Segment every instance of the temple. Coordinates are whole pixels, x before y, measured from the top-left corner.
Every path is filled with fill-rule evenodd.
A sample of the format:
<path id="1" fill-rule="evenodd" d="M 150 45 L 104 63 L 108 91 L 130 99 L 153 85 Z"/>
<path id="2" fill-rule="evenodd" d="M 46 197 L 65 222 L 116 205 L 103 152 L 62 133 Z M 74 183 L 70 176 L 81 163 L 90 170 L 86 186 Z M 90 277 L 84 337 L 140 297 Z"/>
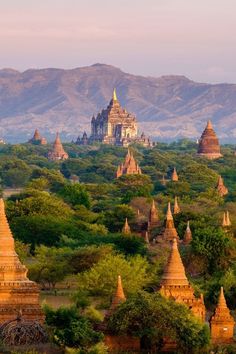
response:
<path id="1" fill-rule="evenodd" d="M 166 223 L 164 232 L 162 236 L 165 241 L 172 241 L 175 239 L 179 240 L 179 237 L 175 227 L 174 224 L 173 216 L 172 215 L 170 202 L 169 201 L 166 217 Z"/>
<path id="2" fill-rule="evenodd" d="M 9 226 L 5 213 L 4 203 L 3 199 L 0 199 L 0 262 L 0 325 L 7 321 L 16 319 L 19 316 L 25 320 L 36 322 L 43 324 L 44 320 L 44 315 L 39 304 L 39 290 L 38 286 L 27 278 L 27 271 L 26 266 L 22 265 L 15 251 L 14 239 Z"/>
<path id="3" fill-rule="evenodd" d="M 36 129 L 33 136 L 28 142 L 29 143 L 36 145 L 45 145 L 47 144 L 47 140 L 43 137 L 41 137 L 41 136 L 38 129 Z"/>
<path id="4" fill-rule="evenodd" d="M 158 213 L 155 203 L 154 199 L 152 202 L 152 205 L 149 212 L 149 216 L 148 221 L 149 221 L 148 225 L 148 229 L 150 230 L 153 229 L 159 225 L 159 220 Z"/>
<path id="5" fill-rule="evenodd" d="M 235 322 L 233 317 L 232 317 L 228 308 L 226 302 L 224 295 L 223 287 L 221 287 L 220 294 L 217 306 L 213 315 L 210 320 L 211 336 L 212 342 L 215 343 L 229 343 L 233 341 L 234 329 Z"/>
<path id="6" fill-rule="evenodd" d="M 127 235 L 131 234 L 131 230 L 129 225 L 128 222 L 127 217 L 125 220 L 125 223 L 122 229 L 122 233 L 126 235 Z"/>
<path id="7" fill-rule="evenodd" d="M 171 181 L 176 182 L 179 180 L 178 174 L 177 173 L 176 168 L 174 168 L 171 176 Z"/>
<path id="8" fill-rule="evenodd" d="M 122 108 L 117 98 L 116 90 L 114 89 L 112 98 L 107 108 L 102 110 L 97 116 L 96 119 L 93 115 L 91 122 L 91 132 L 90 141 L 92 142 L 96 141 L 108 144 L 124 146 L 128 147 L 127 146 L 131 143 L 135 142 L 143 145 L 144 146 L 152 146 L 150 139 L 143 134 L 139 138 L 138 135 L 137 122 L 136 117 L 132 114 L 127 112 L 126 109 Z"/>
<path id="9" fill-rule="evenodd" d="M 221 197 L 223 197 L 228 194 L 228 189 L 224 184 L 223 178 L 220 176 L 219 175 L 218 181 L 216 187 L 216 189 L 218 193 Z"/>
<path id="10" fill-rule="evenodd" d="M 172 247 L 170 255 L 162 278 L 160 292 L 162 296 L 173 299 L 177 302 L 184 304 L 192 311 L 194 315 L 198 317 L 200 320 L 205 321 L 205 307 L 203 297 L 197 298 L 194 295 L 194 290 L 190 284 L 186 276 L 185 271 L 179 252 L 176 239 L 173 239 Z"/>
<path id="11" fill-rule="evenodd" d="M 55 161 L 64 160 L 68 159 L 69 156 L 68 155 L 65 151 L 60 140 L 59 133 L 57 133 L 56 136 L 56 138 L 53 145 L 53 149 L 48 153 L 48 159 L 51 160 Z"/>
<path id="12" fill-rule="evenodd" d="M 89 140 L 86 132 L 84 132 L 82 136 L 82 137 L 81 139 L 79 135 L 75 143 L 77 145 L 87 145 L 89 144 Z"/>
<path id="13" fill-rule="evenodd" d="M 119 274 L 117 282 L 117 287 L 114 295 L 113 296 L 111 305 L 109 311 L 108 310 L 110 316 L 116 309 L 120 304 L 126 301 L 126 298 L 123 289 L 121 277 Z"/>
<path id="14" fill-rule="evenodd" d="M 181 211 L 178 203 L 178 199 L 179 198 L 175 197 L 174 204 L 174 212 L 173 210 L 174 215 L 179 214 Z"/>
<path id="15" fill-rule="evenodd" d="M 185 245 L 189 244 L 192 240 L 192 233 L 190 228 L 190 224 L 188 220 L 187 225 L 187 227 L 184 235 L 183 242 Z"/>
<path id="16" fill-rule="evenodd" d="M 220 151 L 220 148 L 219 141 L 213 128 L 211 121 L 209 120 L 205 129 L 200 139 L 199 144 L 198 151 L 198 155 L 210 159 L 216 159 L 222 157 L 222 155 Z"/>
<path id="17" fill-rule="evenodd" d="M 138 164 L 135 160 L 132 152 L 128 149 L 127 155 L 126 155 L 124 164 L 119 165 L 117 169 L 116 177 L 118 178 L 123 175 L 138 174 L 142 174 L 141 170 Z"/>

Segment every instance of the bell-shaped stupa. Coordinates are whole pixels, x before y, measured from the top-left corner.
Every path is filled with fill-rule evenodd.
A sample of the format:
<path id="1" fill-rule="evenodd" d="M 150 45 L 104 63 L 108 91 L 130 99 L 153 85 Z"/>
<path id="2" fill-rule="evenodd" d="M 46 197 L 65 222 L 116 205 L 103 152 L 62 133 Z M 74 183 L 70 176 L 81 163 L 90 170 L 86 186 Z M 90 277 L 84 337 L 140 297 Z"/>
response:
<path id="1" fill-rule="evenodd" d="M 220 151 L 220 148 L 219 141 L 213 128 L 211 121 L 209 120 L 205 129 L 200 139 L 199 144 L 198 151 L 198 155 L 201 156 L 205 157 L 209 159 L 216 159 L 222 157 L 222 155 Z"/>

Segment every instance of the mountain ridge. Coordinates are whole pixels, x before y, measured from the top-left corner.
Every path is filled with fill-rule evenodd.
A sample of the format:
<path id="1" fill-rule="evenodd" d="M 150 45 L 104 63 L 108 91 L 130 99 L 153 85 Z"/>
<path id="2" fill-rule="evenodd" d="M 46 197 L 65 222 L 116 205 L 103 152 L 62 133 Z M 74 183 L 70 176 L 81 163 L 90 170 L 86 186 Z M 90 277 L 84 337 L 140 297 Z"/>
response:
<path id="1" fill-rule="evenodd" d="M 195 139 L 199 137 L 208 119 L 212 120 L 218 135 L 224 141 L 234 141 L 236 137 L 236 85 L 224 83 L 217 84 L 201 83 L 195 82 L 182 75 L 165 75 L 156 78 L 130 74 L 110 65 L 97 63 L 90 66 L 67 69 L 48 68 L 42 69 L 29 69 L 22 72 L 10 68 L 0 69 L 0 136 L 11 142 L 18 141 L 26 141 L 32 134 L 36 127 L 47 137 L 51 138 L 56 131 L 62 132 L 63 139 L 69 141 L 85 130 L 90 134 L 90 123 L 92 115 L 96 114 L 109 104 L 114 86 L 116 88 L 119 101 L 127 110 L 136 114 L 141 133 L 143 131 L 157 140 L 173 140 L 185 137 Z"/>

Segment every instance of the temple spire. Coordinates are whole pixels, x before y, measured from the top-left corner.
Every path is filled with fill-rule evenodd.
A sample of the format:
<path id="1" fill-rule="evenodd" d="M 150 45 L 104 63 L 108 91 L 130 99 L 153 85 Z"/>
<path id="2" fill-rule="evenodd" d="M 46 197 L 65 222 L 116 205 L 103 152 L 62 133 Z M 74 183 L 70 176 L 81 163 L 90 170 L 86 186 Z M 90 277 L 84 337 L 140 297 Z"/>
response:
<path id="1" fill-rule="evenodd" d="M 174 239 L 178 239 L 179 241 L 179 237 L 176 230 L 174 223 L 173 216 L 171 210 L 171 205 L 169 201 L 166 217 L 166 222 L 165 229 L 163 235 L 163 239 L 167 241 L 173 241 Z"/>
<path id="2" fill-rule="evenodd" d="M 189 283 L 185 273 L 185 271 L 179 252 L 176 239 L 173 239 L 172 247 L 170 255 L 162 278 L 161 285 L 164 286 L 173 285 L 177 286 L 184 285 L 189 285 Z"/>
<path id="3" fill-rule="evenodd" d="M 221 197 L 223 197 L 228 194 L 228 190 L 226 186 L 224 185 L 224 181 L 222 177 L 220 175 L 218 178 L 217 186 L 216 184 L 216 189 L 218 193 Z"/>
<path id="4" fill-rule="evenodd" d="M 207 124 L 206 129 L 211 130 L 213 130 L 213 126 L 211 120 L 208 120 Z"/>
<path id="5" fill-rule="evenodd" d="M 125 223 L 122 229 L 122 233 L 127 235 L 131 233 L 131 231 L 130 227 L 128 223 L 128 219 L 126 217 L 125 222 Z"/>
<path id="6" fill-rule="evenodd" d="M 184 236 L 183 243 L 185 244 L 189 244 L 192 240 L 192 233 L 190 227 L 190 223 L 188 220 L 187 225 L 187 226 Z"/>
<path id="7" fill-rule="evenodd" d="M 117 101 L 116 87 L 115 89 L 114 87 L 113 94 L 113 101 Z"/>
<path id="8" fill-rule="evenodd" d="M 211 121 L 209 120 L 207 123 L 205 130 L 203 132 L 199 141 L 198 148 L 198 155 L 201 156 L 205 157 L 209 159 L 216 159 L 222 156 L 220 149 L 219 141 L 213 128 Z"/>
<path id="9" fill-rule="evenodd" d="M 126 301 L 126 298 L 123 289 L 121 277 L 119 274 L 117 282 L 117 286 L 116 291 L 113 297 L 112 302 L 110 309 L 110 311 L 114 311 L 120 304 Z"/>
<path id="10" fill-rule="evenodd" d="M 174 215 L 179 214 L 181 210 L 180 209 L 178 202 L 178 200 L 177 196 L 175 196 L 174 205 Z"/>
<path id="11" fill-rule="evenodd" d="M 231 219 L 230 221 L 229 211 L 227 211 L 226 214 L 226 220 L 227 226 L 231 226 Z"/>
<path id="12" fill-rule="evenodd" d="M 150 225 L 149 225 L 151 229 L 157 227 L 158 225 L 159 218 L 158 217 L 158 213 L 155 203 L 154 199 L 153 199 L 151 207 L 149 213 L 149 218 L 148 220 Z"/>
<path id="13" fill-rule="evenodd" d="M 53 144 L 53 149 L 48 154 L 48 158 L 51 160 L 63 160 L 68 159 L 68 155 L 65 151 L 62 145 L 59 134 L 57 131 L 55 140 Z"/>
<path id="14" fill-rule="evenodd" d="M 171 176 L 171 180 L 174 182 L 177 182 L 179 180 L 177 172 L 175 166 L 174 168 Z"/>

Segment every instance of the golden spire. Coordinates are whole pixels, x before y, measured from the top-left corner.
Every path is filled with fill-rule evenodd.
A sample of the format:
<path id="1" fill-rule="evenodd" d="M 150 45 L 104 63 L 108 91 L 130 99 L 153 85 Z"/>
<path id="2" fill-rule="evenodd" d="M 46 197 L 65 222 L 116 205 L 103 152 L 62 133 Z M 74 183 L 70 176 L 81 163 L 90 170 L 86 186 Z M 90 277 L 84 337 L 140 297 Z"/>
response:
<path id="1" fill-rule="evenodd" d="M 177 172 L 175 166 L 174 168 L 171 176 L 171 180 L 174 182 L 177 182 L 179 180 Z"/>
<path id="2" fill-rule="evenodd" d="M 114 87 L 113 94 L 113 101 L 117 101 L 117 97 L 116 90 Z"/>
<path id="3" fill-rule="evenodd" d="M 176 239 L 173 239 L 172 247 L 170 255 L 162 278 L 161 285 L 164 286 L 172 285 L 177 286 L 186 285 L 188 287 L 189 283 L 186 276 L 185 271 L 179 252 Z"/>
<path id="4" fill-rule="evenodd" d="M 126 298 L 123 289 L 121 277 L 119 274 L 117 282 L 117 286 L 116 291 L 113 297 L 111 306 L 110 310 L 114 310 L 119 304 L 126 301 Z"/>
<path id="5" fill-rule="evenodd" d="M 188 220 L 187 225 L 187 226 L 184 236 L 183 243 L 186 244 L 190 243 L 192 239 L 192 233 L 190 227 L 190 223 Z"/>
<path id="6" fill-rule="evenodd" d="M 122 233 L 125 234 L 130 234 L 131 232 L 131 231 L 130 227 L 128 223 L 128 219 L 126 217 L 125 222 L 125 223 L 122 229 Z"/>
<path id="7" fill-rule="evenodd" d="M 178 200 L 177 196 L 175 196 L 174 205 L 174 213 L 175 215 L 180 213 L 180 208 L 178 204 Z"/>
<path id="8" fill-rule="evenodd" d="M 223 216 L 222 227 L 226 227 L 227 225 L 226 218 L 226 214 L 224 211 Z"/>

